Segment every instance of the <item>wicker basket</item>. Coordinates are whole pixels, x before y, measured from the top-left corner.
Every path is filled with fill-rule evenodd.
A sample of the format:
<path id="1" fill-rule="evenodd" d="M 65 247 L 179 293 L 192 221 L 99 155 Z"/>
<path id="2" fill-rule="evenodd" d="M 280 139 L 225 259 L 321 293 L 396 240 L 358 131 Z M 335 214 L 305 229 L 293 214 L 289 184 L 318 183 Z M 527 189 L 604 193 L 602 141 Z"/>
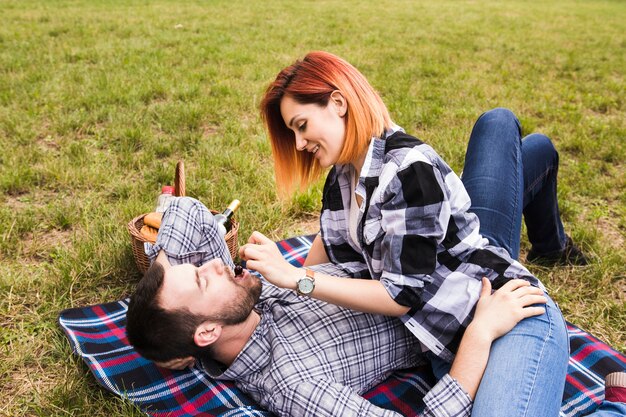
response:
<path id="1" fill-rule="evenodd" d="M 144 243 L 149 241 L 139 232 L 144 224 L 143 220 L 147 213 L 134 217 L 127 225 L 128 230 L 131 236 L 131 240 L 133 255 L 137 266 L 142 274 L 150 267 L 150 261 L 144 251 Z M 237 238 L 239 225 L 233 216 L 231 221 L 233 225 L 225 237 L 226 243 L 232 258 L 235 259 L 238 248 Z M 176 166 L 175 185 L 175 196 L 185 196 L 185 185 L 184 166 L 183 161 L 179 161 Z M 212 214 L 217 214 L 217 211 L 211 210 Z"/>

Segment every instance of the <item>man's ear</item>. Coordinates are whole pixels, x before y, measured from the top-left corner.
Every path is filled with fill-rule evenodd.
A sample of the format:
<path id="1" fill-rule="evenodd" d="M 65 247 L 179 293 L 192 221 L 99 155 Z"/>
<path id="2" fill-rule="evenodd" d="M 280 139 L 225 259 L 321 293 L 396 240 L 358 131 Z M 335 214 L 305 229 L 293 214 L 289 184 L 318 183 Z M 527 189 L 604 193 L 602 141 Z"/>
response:
<path id="1" fill-rule="evenodd" d="M 194 341 L 197 346 L 201 347 L 205 347 L 210 345 L 217 341 L 221 335 L 222 329 L 222 325 L 211 321 L 205 321 L 197 327 L 194 333 Z"/>
<path id="2" fill-rule="evenodd" d="M 334 90 L 330 96 L 330 100 L 335 106 L 339 116 L 344 117 L 347 111 L 347 102 L 343 94 L 338 90 Z"/>

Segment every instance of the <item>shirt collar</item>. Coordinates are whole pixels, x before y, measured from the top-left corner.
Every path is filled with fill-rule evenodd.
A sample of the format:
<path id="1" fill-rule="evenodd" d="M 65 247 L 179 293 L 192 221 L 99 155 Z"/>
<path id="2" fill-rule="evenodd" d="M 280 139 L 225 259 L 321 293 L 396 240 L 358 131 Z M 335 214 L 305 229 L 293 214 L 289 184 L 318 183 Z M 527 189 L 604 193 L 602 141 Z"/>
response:
<path id="1" fill-rule="evenodd" d="M 271 357 L 271 347 L 264 338 L 269 326 L 268 319 L 269 314 L 261 314 L 261 318 L 259 323 L 246 344 L 230 366 L 225 367 L 213 359 L 207 358 L 200 359 L 201 365 L 209 376 L 216 379 L 236 381 L 244 378 L 245 376 L 259 371 L 266 367 Z M 262 307 L 263 303 L 259 303 L 256 307 Z"/>
<path id="2" fill-rule="evenodd" d="M 403 128 L 393 123 L 380 137 L 372 137 L 369 144 L 365 160 L 361 170 L 359 180 L 355 192 L 361 196 L 365 195 L 364 188 L 365 177 L 378 177 L 382 168 L 385 152 L 386 139 L 392 135 L 399 131 L 404 132 Z M 330 179 L 333 181 L 342 177 L 349 181 L 352 170 L 350 164 L 336 164 L 334 167 L 334 176 Z"/>
<path id="3" fill-rule="evenodd" d="M 355 192 L 361 196 L 365 196 L 365 182 L 367 178 L 378 178 L 383 167 L 386 143 L 387 138 L 399 131 L 405 132 L 401 127 L 393 123 L 390 128 L 380 137 L 373 137 L 370 142 L 364 163 L 361 170 L 357 186 Z"/>

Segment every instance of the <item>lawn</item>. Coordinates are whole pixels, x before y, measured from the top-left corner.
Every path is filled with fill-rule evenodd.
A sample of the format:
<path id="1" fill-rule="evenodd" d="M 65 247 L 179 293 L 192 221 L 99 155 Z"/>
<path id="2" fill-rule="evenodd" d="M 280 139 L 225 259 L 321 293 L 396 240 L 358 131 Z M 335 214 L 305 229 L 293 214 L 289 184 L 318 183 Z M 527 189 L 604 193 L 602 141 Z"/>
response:
<path id="1" fill-rule="evenodd" d="M 134 264 L 125 224 L 136 215 L 153 210 L 161 184 L 172 183 L 176 160 L 184 159 L 187 169 L 187 192 L 215 210 L 225 207 L 232 198 L 240 198 L 240 242 L 256 229 L 278 239 L 316 230 L 322 183 L 282 204 L 276 197 L 269 145 L 258 115 L 258 102 L 265 88 L 279 70 L 312 49 L 324 49 L 346 58 L 364 73 L 383 96 L 396 123 L 435 147 L 458 173 L 462 168 L 465 145 L 473 122 L 485 109 L 506 106 L 520 116 L 525 132 L 540 131 L 552 137 L 561 157 L 559 198 L 566 229 L 593 259 L 591 266 L 574 268 L 531 268 L 545 283 L 568 319 L 621 351 L 626 351 L 626 3 L 618 1 L 374 1 L 125 1 L 103 0 L 34 1 L 0 0 L 0 313 L 0 386 L 3 398 L 0 416 L 85 416 L 142 415 L 137 409 L 98 388 L 85 366 L 75 359 L 55 320 L 62 309 L 120 299 L 128 295 L 140 277 Z"/>

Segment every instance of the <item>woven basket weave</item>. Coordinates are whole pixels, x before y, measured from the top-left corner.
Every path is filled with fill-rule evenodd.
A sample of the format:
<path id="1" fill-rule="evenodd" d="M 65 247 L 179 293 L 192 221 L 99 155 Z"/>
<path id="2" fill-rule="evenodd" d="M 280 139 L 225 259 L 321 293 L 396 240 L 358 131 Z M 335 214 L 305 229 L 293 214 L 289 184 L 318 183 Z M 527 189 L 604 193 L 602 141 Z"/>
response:
<path id="1" fill-rule="evenodd" d="M 150 261 L 144 251 L 144 243 L 149 241 L 139 232 L 144 224 L 143 218 L 149 213 L 145 213 L 134 218 L 127 224 L 127 228 L 131 236 L 132 252 L 137 266 L 141 273 L 145 273 L 150 265 Z M 237 238 L 239 225 L 233 216 L 231 221 L 233 225 L 225 237 L 226 243 L 232 258 L 235 259 L 238 248 L 238 243 Z M 185 183 L 184 166 L 183 161 L 179 161 L 176 166 L 175 183 L 175 196 L 185 196 Z M 212 214 L 217 214 L 217 211 L 211 210 Z"/>

